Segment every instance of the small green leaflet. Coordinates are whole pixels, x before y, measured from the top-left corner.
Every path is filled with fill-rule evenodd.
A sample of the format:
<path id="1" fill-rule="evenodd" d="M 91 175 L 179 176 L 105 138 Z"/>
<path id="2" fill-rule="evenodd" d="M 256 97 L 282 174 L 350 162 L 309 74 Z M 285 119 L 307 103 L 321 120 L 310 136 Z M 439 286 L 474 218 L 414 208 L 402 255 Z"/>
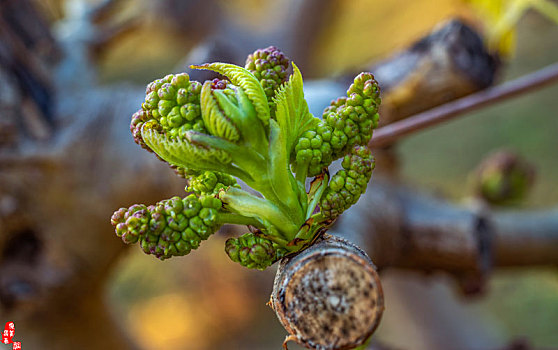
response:
<path id="1" fill-rule="evenodd" d="M 201 65 L 191 65 L 190 68 L 205 70 L 210 70 L 224 75 L 231 80 L 233 84 L 241 87 L 244 91 L 256 110 L 258 118 L 262 121 L 264 125 L 269 125 L 270 111 L 266 95 L 261 85 L 254 75 L 247 70 L 237 65 L 217 62 Z"/>
<path id="2" fill-rule="evenodd" d="M 293 73 L 287 82 L 279 88 L 274 99 L 277 107 L 276 114 L 276 119 L 280 127 L 281 132 L 285 141 L 287 154 L 291 154 L 296 143 L 300 136 L 314 125 L 319 123 L 319 119 L 314 117 L 309 111 L 307 103 L 304 98 L 302 74 L 296 65 L 292 62 L 293 68 Z"/>
<path id="3" fill-rule="evenodd" d="M 218 101 L 213 94 L 210 81 L 206 81 L 203 85 L 200 98 L 202 113 L 202 117 L 206 127 L 212 135 L 234 142 L 239 140 L 240 136 L 238 128 L 230 119 L 230 113 L 225 113 L 222 111 L 223 107 L 219 105 Z"/>
<path id="4" fill-rule="evenodd" d="M 187 139 L 178 139 L 170 138 L 166 135 L 155 130 L 144 126 L 142 129 L 142 137 L 147 145 L 161 158 L 171 164 L 189 169 L 202 171 L 206 170 L 226 172 L 234 176 L 241 177 L 246 175 L 243 171 L 231 165 L 232 157 L 225 151 L 204 146 Z"/>

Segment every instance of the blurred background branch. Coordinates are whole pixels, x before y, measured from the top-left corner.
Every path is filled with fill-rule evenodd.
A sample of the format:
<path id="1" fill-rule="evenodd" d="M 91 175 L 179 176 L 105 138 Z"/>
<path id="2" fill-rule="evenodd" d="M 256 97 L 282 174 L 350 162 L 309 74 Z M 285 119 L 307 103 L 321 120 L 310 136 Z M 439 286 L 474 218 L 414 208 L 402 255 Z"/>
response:
<path id="1" fill-rule="evenodd" d="M 152 203 L 165 196 L 180 193 L 184 184 L 163 164 L 136 147 L 128 131 L 129 117 L 139 106 L 145 81 L 195 62 L 222 60 L 238 63 L 255 48 L 278 44 L 300 66 L 306 77 L 322 78 L 306 84 L 312 110 L 319 113 L 330 100 L 344 94 L 347 79 L 365 67 L 375 73 L 383 88 L 382 122 L 408 123 L 408 116 L 449 109 L 457 98 L 488 100 L 509 84 L 487 90 L 510 66 L 512 52 L 486 45 L 482 33 L 483 22 L 454 1 L 373 3 L 333 1 L 157 1 L 100 1 L 94 7 L 79 1 L 52 1 L 8 0 L 0 2 L 0 283 L 0 316 L 15 321 L 26 348 L 219 348 L 226 344 L 228 348 L 267 348 L 282 341 L 284 333 L 263 302 L 271 290 L 272 273 L 246 273 L 222 260 L 222 240 L 204 244 L 204 250 L 177 263 L 142 262 L 131 255 L 120 266 L 116 265 L 126 250 L 111 233 L 109 218 L 114 209 L 137 202 Z M 475 315 L 463 310 L 440 283 L 425 288 L 423 272 L 443 271 L 459 284 L 462 293 L 479 295 L 489 276 L 502 268 L 556 265 L 558 221 L 556 209 L 497 209 L 486 202 L 460 205 L 401 184 L 418 157 L 423 168 L 435 172 L 431 159 L 448 154 L 452 160 L 459 157 L 459 126 L 445 138 L 433 157 L 409 140 L 375 150 L 378 158 L 377 175 L 361 202 L 333 230 L 364 246 L 382 272 L 386 285 L 387 312 L 377 337 L 399 348 L 400 334 L 407 333 L 417 349 L 448 348 L 458 343 L 465 349 L 498 348 L 510 340 L 493 336 L 494 331 Z M 536 47 L 532 37 L 553 38 L 557 30 L 539 26 L 536 15 L 525 26 L 546 29 L 523 40 L 532 53 L 553 43 L 541 41 Z M 554 318 L 537 326 L 537 332 L 558 318 L 556 298 L 537 296 L 542 307 Z M 535 293 L 556 294 L 556 283 L 535 278 Z M 545 147 L 555 146 L 556 118 L 548 124 L 527 124 L 552 134 Z M 420 271 L 419 282 L 410 274 L 397 279 L 395 269 Z M 526 319 L 513 334 L 522 334 L 528 329 L 532 313 Z M 465 192 L 460 178 L 451 180 L 451 187 Z M 523 111 L 525 119 L 535 118 L 532 104 Z M 443 186 L 443 173 L 428 181 Z M 440 21 L 456 14 L 469 20 Z M 479 143 L 469 135 L 467 152 Z M 554 49 L 545 62 L 555 62 L 558 49 Z M 510 136 L 513 141 L 528 139 L 523 133 Z M 546 157 L 549 165 L 556 155 L 552 147 Z M 526 70 L 534 71 L 531 52 Z M 379 140 L 387 125 L 378 131 L 373 140 Z M 234 228 L 224 228 L 223 236 L 233 234 Z M 553 191 L 547 180 L 545 194 Z M 107 305 L 107 284 L 112 303 Z M 532 150 L 530 157 L 545 156 Z M 547 203 L 557 199 L 549 195 Z"/>
<path id="2" fill-rule="evenodd" d="M 366 205 L 359 206 L 340 220 L 335 229 L 341 235 L 365 248 L 374 262 L 379 268 L 398 267 L 409 269 L 428 271 L 441 270 L 452 274 L 463 275 L 470 273 L 478 273 L 487 274 L 492 268 L 546 265 L 551 266 L 558 266 L 558 209 L 532 211 L 520 210 L 492 211 L 485 207 L 469 208 L 453 204 L 443 199 L 434 197 L 391 182 L 385 179 L 375 178 L 375 186 L 371 186 L 363 200 Z"/>
<path id="3" fill-rule="evenodd" d="M 388 145 L 393 142 L 402 137 L 421 130 L 463 115 L 464 114 L 490 105 L 496 103 L 525 94 L 554 83 L 558 82 L 558 62 L 549 66 L 527 75 L 508 82 L 502 85 L 487 89 L 477 93 L 429 110 L 422 113 L 383 127 L 376 131 L 370 145 L 372 147 L 379 147 Z"/>

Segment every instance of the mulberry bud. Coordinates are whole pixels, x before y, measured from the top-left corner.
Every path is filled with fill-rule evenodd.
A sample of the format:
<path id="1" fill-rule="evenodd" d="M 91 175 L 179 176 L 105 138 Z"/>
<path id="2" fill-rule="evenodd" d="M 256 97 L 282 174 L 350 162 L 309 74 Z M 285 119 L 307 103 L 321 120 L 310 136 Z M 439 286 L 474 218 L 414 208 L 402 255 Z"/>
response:
<path id="1" fill-rule="evenodd" d="M 221 205 L 220 199 L 212 197 L 197 197 L 192 194 L 185 198 L 175 197 L 161 201 L 154 205 L 147 207 L 143 205 L 134 205 L 127 209 L 122 207 L 112 215 L 111 222 L 115 228 L 116 234 L 127 244 L 139 242 L 140 246 L 145 253 L 154 255 L 162 260 L 175 256 L 185 255 L 198 247 L 202 240 L 206 239 L 220 227 L 218 220 L 218 209 Z"/>
<path id="2" fill-rule="evenodd" d="M 229 238 L 226 242 L 225 247 L 225 251 L 232 261 L 240 263 L 243 266 L 250 268 L 263 270 L 274 263 L 282 255 L 270 240 L 256 235 L 253 233 L 247 233 L 237 238 Z"/>
<path id="3" fill-rule="evenodd" d="M 366 188 L 371 176 L 374 165 L 374 160 L 370 152 L 366 146 L 354 146 L 350 153 L 344 157 L 342 164 L 343 170 L 338 171 L 331 179 L 329 184 L 324 193 L 320 202 L 320 208 L 323 215 L 329 219 L 334 219 L 358 201 L 361 194 L 365 192 Z"/>
<path id="4" fill-rule="evenodd" d="M 300 167 L 308 167 L 307 176 L 315 176 L 319 174 L 335 160 L 347 154 L 356 145 L 366 145 L 371 138 L 373 129 L 377 127 L 379 118 L 378 111 L 380 101 L 379 86 L 371 73 L 361 73 L 356 77 L 347 92 L 347 97 L 342 97 L 335 100 L 324 111 L 321 122 L 312 129 L 303 134 L 298 140 L 290 161 Z M 308 144 L 310 134 L 314 143 Z M 321 142 L 319 148 L 318 147 L 318 138 Z M 313 151 L 310 156 L 308 149 Z"/>
<path id="5" fill-rule="evenodd" d="M 273 46 L 263 49 L 258 49 L 247 57 L 245 68 L 253 74 L 261 83 L 270 105 L 270 109 L 274 114 L 275 108 L 273 101 L 276 91 L 281 85 L 287 81 L 288 74 L 287 71 L 289 64 L 289 60 L 280 50 Z"/>
<path id="6" fill-rule="evenodd" d="M 204 195 L 209 194 L 213 195 L 217 194 L 220 190 L 232 186 L 238 187 L 236 179 L 232 176 L 223 173 L 211 171 L 205 171 L 196 175 L 188 176 L 189 184 L 186 188 L 186 192 L 193 192 L 200 195 Z"/>
<path id="7" fill-rule="evenodd" d="M 190 81 L 189 76 L 185 73 L 170 75 L 154 81 L 147 86 L 145 102 L 142 105 L 142 111 L 136 113 L 132 118 L 131 129 L 134 136 L 134 140 L 144 148 L 148 149 L 141 137 L 141 128 L 143 123 L 151 122 L 151 126 L 158 128 L 166 132 L 169 136 L 182 138 L 184 135 L 185 131 L 192 130 L 203 132 L 205 131 L 205 126 L 201 117 L 200 99 L 201 85 L 198 81 Z"/>

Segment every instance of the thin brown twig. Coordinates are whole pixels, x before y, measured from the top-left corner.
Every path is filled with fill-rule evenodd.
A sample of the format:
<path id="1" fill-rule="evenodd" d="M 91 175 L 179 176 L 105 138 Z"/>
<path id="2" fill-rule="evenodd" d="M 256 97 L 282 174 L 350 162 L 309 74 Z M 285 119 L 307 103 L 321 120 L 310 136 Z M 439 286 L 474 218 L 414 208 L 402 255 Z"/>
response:
<path id="1" fill-rule="evenodd" d="M 388 145 L 400 138 L 426 128 L 436 125 L 467 113 L 522 94 L 528 93 L 553 83 L 558 82 L 558 62 L 529 74 L 503 84 L 462 98 L 442 105 L 397 122 L 387 125 L 376 130 L 370 143 L 370 147 L 379 147 Z"/>

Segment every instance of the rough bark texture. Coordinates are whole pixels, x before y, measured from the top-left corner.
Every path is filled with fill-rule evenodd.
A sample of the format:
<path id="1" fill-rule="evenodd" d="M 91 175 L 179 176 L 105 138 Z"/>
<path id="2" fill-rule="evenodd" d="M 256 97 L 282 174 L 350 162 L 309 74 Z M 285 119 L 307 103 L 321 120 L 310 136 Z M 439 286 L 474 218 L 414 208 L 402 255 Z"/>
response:
<path id="1" fill-rule="evenodd" d="M 271 300 L 272 306 L 278 318 L 290 335 L 286 341 L 293 340 L 308 348 L 325 350 L 338 349 L 350 349 L 363 344 L 378 326 L 384 309 L 384 299 L 379 277 L 372 262 L 365 252 L 353 244 L 334 236 L 327 235 L 324 239 L 292 258 L 286 258 L 281 261 L 276 276 Z"/>

